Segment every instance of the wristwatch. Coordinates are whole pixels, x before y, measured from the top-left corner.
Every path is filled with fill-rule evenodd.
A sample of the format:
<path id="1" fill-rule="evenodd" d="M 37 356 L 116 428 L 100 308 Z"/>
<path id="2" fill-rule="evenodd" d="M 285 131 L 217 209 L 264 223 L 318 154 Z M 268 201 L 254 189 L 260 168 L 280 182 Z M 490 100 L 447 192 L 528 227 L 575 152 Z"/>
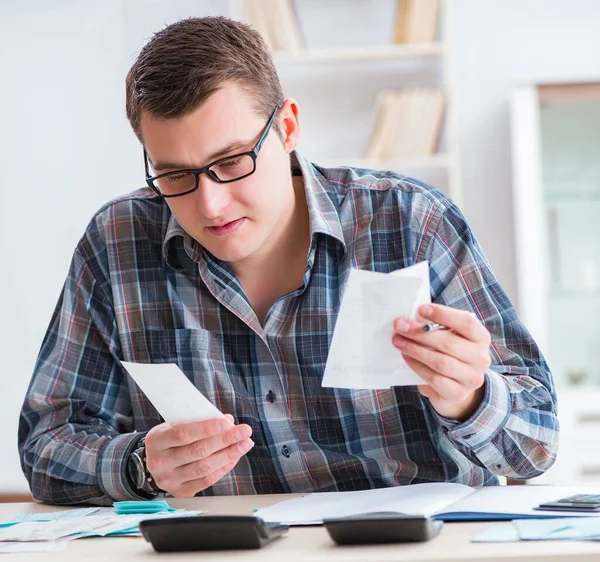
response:
<path id="1" fill-rule="evenodd" d="M 142 496 L 146 496 L 150 499 L 155 497 L 160 492 L 164 492 L 156 484 L 152 476 L 146 466 L 146 460 L 145 441 L 143 437 L 136 445 L 135 449 L 131 452 L 127 464 L 127 474 L 129 482 L 135 492 Z"/>

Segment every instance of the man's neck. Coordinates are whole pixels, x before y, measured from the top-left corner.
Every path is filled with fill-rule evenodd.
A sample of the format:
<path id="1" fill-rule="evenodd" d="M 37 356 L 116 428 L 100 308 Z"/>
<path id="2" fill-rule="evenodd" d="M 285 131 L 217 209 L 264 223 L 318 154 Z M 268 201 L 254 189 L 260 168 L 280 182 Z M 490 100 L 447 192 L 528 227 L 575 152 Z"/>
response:
<path id="1" fill-rule="evenodd" d="M 232 266 L 234 271 L 261 322 L 273 302 L 278 298 L 296 289 L 301 285 L 304 272 L 306 268 L 306 259 L 310 242 L 310 225 L 303 178 L 300 176 L 292 178 L 294 193 L 294 206 L 282 221 L 277 233 L 274 233 L 272 244 L 266 250 L 263 255 L 257 256 L 250 261 Z"/>

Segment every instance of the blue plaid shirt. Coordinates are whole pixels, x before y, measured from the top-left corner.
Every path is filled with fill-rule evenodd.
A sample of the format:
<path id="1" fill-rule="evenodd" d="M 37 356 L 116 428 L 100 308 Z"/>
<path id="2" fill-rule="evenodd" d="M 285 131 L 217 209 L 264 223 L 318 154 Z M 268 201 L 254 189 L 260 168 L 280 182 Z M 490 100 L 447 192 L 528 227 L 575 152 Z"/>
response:
<path id="1" fill-rule="evenodd" d="M 127 456 L 144 433 L 163 420 L 124 370 L 119 361 L 149 363 L 176 362 L 190 380 L 222 411 L 253 427 L 254 448 L 221 480 L 202 494 L 242 494 L 355 490 L 436 481 L 458 482 L 473 486 L 496 484 L 498 475 L 517 478 L 532 478 L 547 469 L 555 459 L 558 436 L 555 389 L 546 362 L 495 278 L 460 210 L 446 196 L 415 180 L 391 173 L 343 167 L 326 170 L 295 155 L 304 177 L 310 220 L 311 240 L 303 286 L 275 302 L 261 326 L 231 268 L 208 253 L 179 226 L 162 198 L 146 188 L 109 202 L 94 217 L 76 248 L 66 283 L 44 340 L 20 417 L 19 444 L 23 467 L 35 498 L 45 502 L 109 504 L 112 500 L 139 499 L 126 478 Z M 485 399 L 469 420 L 459 423 L 439 416 L 414 386 L 372 391 L 324 388 L 320 385 L 345 284 L 351 267 L 387 273 L 424 260 L 430 261 L 432 301 L 474 312 L 492 334 L 492 365 L 486 374 Z"/>

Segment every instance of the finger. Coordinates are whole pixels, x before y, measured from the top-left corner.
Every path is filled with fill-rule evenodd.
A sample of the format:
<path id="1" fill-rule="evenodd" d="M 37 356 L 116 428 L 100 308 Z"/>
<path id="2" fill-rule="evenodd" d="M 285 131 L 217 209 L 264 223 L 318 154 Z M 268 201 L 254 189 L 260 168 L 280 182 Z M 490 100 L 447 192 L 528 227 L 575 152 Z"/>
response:
<path id="1" fill-rule="evenodd" d="M 179 467 L 195 461 L 205 459 L 217 452 L 243 441 L 252 435 L 252 428 L 245 424 L 232 427 L 229 431 L 180 447 L 175 448 L 171 451 L 172 467 Z"/>
<path id="2" fill-rule="evenodd" d="M 178 482 L 185 483 L 210 476 L 210 475 L 233 462 L 237 462 L 242 456 L 250 451 L 254 447 L 254 443 L 250 438 L 245 440 L 216 453 L 203 460 L 190 463 L 175 470 L 172 477 Z"/>
<path id="3" fill-rule="evenodd" d="M 202 421 L 175 425 L 163 424 L 159 425 L 160 430 L 155 433 L 152 438 L 152 446 L 158 450 L 166 450 L 173 447 L 183 446 L 199 440 L 208 438 L 217 435 L 226 431 L 231 427 L 231 422 L 223 417 Z"/>
<path id="4" fill-rule="evenodd" d="M 215 484 L 235 467 L 239 459 L 219 469 L 208 476 L 185 483 L 177 490 L 173 494 L 174 497 L 194 497 L 197 493 L 206 489 Z"/>
<path id="5" fill-rule="evenodd" d="M 395 322 L 394 327 L 401 326 L 403 321 L 409 327 L 408 331 L 401 331 L 397 330 L 399 337 L 407 338 L 424 346 L 451 356 L 464 363 L 472 364 L 478 359 L 481 354 L 478 347 L 473 345 L 473 342 L 452 331 L 447 330 L 443 330 L 428 332 L 423 332 L 421 328 L 423 324 L 413 321 L 399 320 Z"/>
<path id="6" fill-rule="evenodd" d="M 470 366 L 450 356 L 429 348 L 398 335 L 393 337 L 393 344 L 402 352 L 403 356 L 408 356 L 416 360 L 426 366 L 435 373 L 452 379 L 469 388 L 475 388 L 477 383 L 477 372 L 473 370 Z"/>
<path id="7" fill-rule="evenodd" d="M 436 322 L 445 325 L 464 337 L 471 341 L 478 342 L 489 336 L 489 332 L 477 318 L 473 313 L 437 304 L 422 305 L 419 309 L 419 314 L 425 321 Z"/>
<path id="8" fill-rule="evenodd" d="M 417 387 L 420 393 L 425 397 L 431 400 L 440 400 L 441 398 L 437 392 L 429 385 L 420 385 Z"/>
<path id="9" fill-rule="evenodd" d="M 427 366 L 410 357 L 406 356 L 405 359 L 410 368 L 414 370 L 429 386 L 431 390 L 421 390 L 422 394 L 430 398 L 434 398 L 459 402 L 473 391 L 466 388 L 453 379 L 439 374 L 434 371 Z"/>

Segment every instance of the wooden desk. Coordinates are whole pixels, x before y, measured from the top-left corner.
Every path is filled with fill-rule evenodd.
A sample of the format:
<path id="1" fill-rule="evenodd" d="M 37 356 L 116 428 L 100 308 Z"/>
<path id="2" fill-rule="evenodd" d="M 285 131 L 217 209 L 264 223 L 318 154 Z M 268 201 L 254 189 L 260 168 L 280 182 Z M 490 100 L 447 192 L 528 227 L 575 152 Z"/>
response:
<path id="1" fill-rule="evenodd" d="M 569 541 L 556 541 L 474 544 L 469 542 L 471 537 L 483 531 L 491 523 L 446 523 L 440 535 L 430 542 L 410 544 L 350 547 L 337 547 L 330 539 L 323 527 L 292 527 L 285 538 L 280 539 L 262 549 L 256 550 L 159 554 L 142 538 L 99 538 L 72 540 L 64 551 L 34 554 L 0 554 L 0 562 L 21 562 L 33 560 L 48 562 L 91 562 L 105 560 L 112 562 L 125 561 L 162 560 L 173 562 L 192 560 L 206 562 L 225 561 L 322 562 L 365 562 L 456 561 L 519 562 L 523 560 L 539 562 L 559 562 L 600 561 L 600 543 Z M 168 499 L 169 503 L 174 507 L 209 511 L 213 514 L 251 514 L 253 508 L 265 507 L 274 503 L 294 496 L 271 495 L 267 496 L 248 496 L 197 498 L 186 500 Z M 0 504 L 0 520 L 5 520 L 17 514 L 65 509 L 28 503 Z"/>

